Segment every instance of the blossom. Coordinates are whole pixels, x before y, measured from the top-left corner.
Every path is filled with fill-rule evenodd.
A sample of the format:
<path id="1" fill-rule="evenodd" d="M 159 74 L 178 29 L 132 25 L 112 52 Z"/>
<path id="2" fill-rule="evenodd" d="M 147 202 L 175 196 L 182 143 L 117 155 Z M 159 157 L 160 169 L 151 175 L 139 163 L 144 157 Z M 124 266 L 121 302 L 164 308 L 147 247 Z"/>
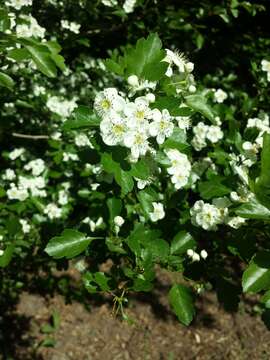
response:
<path id="1" fill-rule="evenodd" d="M 26 234 L 30 232 L 31 227 L 28 222 L 24 219 L 20 219 L 19 221 L 22 227 L 22 230 L 24 234 Z"/>
<path id="2" fill-rule="evenodd" d="M 106 6 L 111 7 L 116 6 L 118 4 L 117 0 L 101 0 L 102 4 Z"/>
<path id="3" fill-rule="evenodd" d="M 119 216 L 115 216 L 117 217 L 114 217 L 114 224 L 119 227 L 120 227 L 124 224 L 125 220 L 124 221 L 123 217 Z"/>
<path id="4" fill-rule="evenodd" d="M 151 116 L 152 115 L 148 102 L 145 98 L 139 97 L 137 98 L 136 98 L 134 102 L 131 102 L 125 105 L 124 110 L 124 114 L 126 115 L 127 119 L 127 123 L 130 128 L 143 128 L 147 129 L 148 125 L 148 120 Z"/>
<path id="5" fill-rule="evenodd" d="M 208 255 L 207 251 L 203 249 L 202 251 L 201 249 L 200 255 L 202 259 L 203 257 L 204 261 L 208 256 Z"/>
<path id="6" fill-rule="evenodd" d="M 5 180 L 11 181 L 14 180 L 16 178 L 16 174 L 14 170 L 12 169 L 6 169 L 5 172 L 2 177 L 4 181 Z"/>
<path id="7" fill-rule="evenodd" d="M 63 29 L 66 29 L 76 34 L 79 34 L 81 25 L 75 22 L 70 22 L 67 20 L 61 20 L 61 25 Z"/>
<path id="8" fill-rule="evenodd" d="M 24 166 L 25 170 L 31 170 L 33 176 L 39 176 L 45 169 L 45 164 L 44 160 L 40 159 L 36 159 L 29 162 L 29 163 Z"/>
<path id="9" fill-rule="evenodd" d="M 191 217 L 191 221 L 193 225 L 202 227 L 205 230 L 217 230 L 217 225 L 221 223 L 221 221 L 222 223 L 220 210 L 215 206 L 211 204 L 205 203 L 201 200 L 200 200 L 196 202 L 195 203 L 193 207 L 190 211 Z"/>
<path id="10" fill-rule="evenodd" d="M 15 8 L 16 10 L 20 10 L 23 6 L 31 6 L 33 0 L 7 0 L 9 1 L 5 1 L 5 5 L 8 6 Z"/>
<path id="11" fill-rule="evenodd" d="M 9 158 L 12 160 L 14 160 L 20 157 L 21 157 L 21 156 L 25 151 L 25 149 L 23 148 L 18 148 L 16 149 L 15 149 L 11 152 L 9 154 Z"/>
<path id="12" fill-rule="evenodd" d="M 35 18 L 30 15 L 31 16 L 21 16 L 26 22 L 27 23 L 19 24 L 16 27 L 16 33 L 19 38 L 24 38 L 33 37 L 40 38 L 44 38 L 46 30 L 46 29 L 40 26 Z"/>
<path id="13" fill-rule="evenodd" d="M 225 99 L 226 100 L 228 96 L 226 92 L 221 89 L 219 89 L 214 92 L 214 101 L 218 103 L 223 103 Z"/>
<path id="14" fill-rule="evenodd" d="M 166 56 L 164 60 L 163 61 L 167 62 L 171 65 L 173 65 L 174 64 L 178 69 L 180 73 L 183 73 L 187 71 L 190 72 L 193 70 L 194 66 L 190 61 L 189 63 L 183 54 L 177 51 L 172 51 L 168 49 L 166 49 Z"/>
<path id="15" fill-rule="evenodd" d="M 267 72 L 267 80 L 270 81 L 270 61 L 263 59 L 261 62 L 262 70 L 266 72 Z"/>
<path id="16" fill-rule="evenodd" d="M 150 124 L 149 128 L 149 132 L 151 136 L 155 136 L 158 144 L 162 144 L 165 140 L 165 138 L 171 136 L 173 132 L 174 126 L 172 120 L 172 118 L 169 113 L 167 109 L 163 109 L 161 113 L 158 109 L 154 109 L 152 112 L 152 117 L 154 121 Z"/>
<path id="17" fill-rule="evenodd" d="M 50 220 L 61 218 L 62 214 L 62 209 L 58 207 L 55 203 L 49 203 L 44 209 L 44 213 L 47 215 Z"/>
<path id="18" fill-rule="evenodd" d="M 123 7 L 124 10 L 126 14 L 133 12 L 134 10 L 134 6 L 135 8 L 136 2 L 138 0 L 125 0 Z"/>
<path id="19" fill-rule="evenodd" d="M 68 204 L 69 199 L 68 194 L 69 193 L 65 190 L 60 190 L 58 194 L 58 202 L 60 205 L 64 205 Z"/>
<path id="20" fill-rule="evenodd" d="M 226 224 L 235 229 L 237 229 L 241 227 L 241 226 L 245 224 L 246 221 L 247 220 L 239 216 L 234 216 L 236 217 L 229 218 Z"/>
<path id="21" fill-rule="evenodd" d="M 189 129 L 191 125 L 191 121 L 190 117 L 182 116 L 176 116 L 175 119 L 177 121 L 178 125 L 179 128 L 185 131 Z"/>
<path id="22" fill-rule="evenodd" d="M 103 140 L 105 144 L 112 146 L 115 145 L 122 144 L 122 143 L 127 132 L 127 125 L 125 119 L 121 118 L 121 116 L 114 112 L 109 116 L 111 117 L 107 116 L 101 121 L 100 125 L 101 135 Z"/>
<path id="23" fill-rule="evenodd" d="M 12 200 L 16 200 L 23 201 L 27 199 L 29 195 L 27 190 L 25 189 L 16 187 L 14 183 L 11 183 L 11 185 L 10 189 L 8 189 L 6 193 L 8 198 L 8 199 Z"/>
<path id="24" fill-rule="evenodd" d="M 223 137 L 223 132 L 219 126 L 216 126 L 212 125 L 208 127 L 208 132 L 207 130 L 206 138 L 213 143 L 215 143 L 222 139 Z"/>
<path id="25" fill-rule="evenodd" d="M 88 138 L 84 133 L 80 133 L 75 136 L 75 143 L 78 147 L 91 146 L 91 144 Z"/>
<path id="26" fill-rule="evenodd" d="M 149 149 L 148 136 L 146 132 L 142 129 L 133 129 L 128 131 L 128 132 L 124 134 L 124 145 L 129 148 L 130 148 L 132 157 L 135 159 L 138 159 L 140 155 L 145 155 L 148 149 Z"/>
<path id="27" fill-rule="evenodd" d="M 165 216 L 164 208 L 162 203 L 153 202 L 152 205 L 154 209 L 154 211 L 149 213 L 149 214 L 151 221 L 156 222 L 159 220 L 163 219 Z"/>
<path id="28" fill-rule="evenodd" d="M 99 116 L 104 117 L 102 116 L 108 115 L 110 114 L 112 110 L 116 112 L 118 112 L 122 111 L 125 105 L 125 101 L 118 93 L 116 88 L 108 88 L 103 91 L 98 93 L 95 98 L 94 103 L 94 107 Z"/>
<path id="29" fill-rule="evenodd" d="M 69 100 L 63 99 L 59 97 L 55 96 L 50 96 L 47 101 L 46 105 L 51 112 L 55 113 L 65 119 L 66 118 L 70 116 L 73 111 L 77 106 L 76 101 L 75 99 Z"/>

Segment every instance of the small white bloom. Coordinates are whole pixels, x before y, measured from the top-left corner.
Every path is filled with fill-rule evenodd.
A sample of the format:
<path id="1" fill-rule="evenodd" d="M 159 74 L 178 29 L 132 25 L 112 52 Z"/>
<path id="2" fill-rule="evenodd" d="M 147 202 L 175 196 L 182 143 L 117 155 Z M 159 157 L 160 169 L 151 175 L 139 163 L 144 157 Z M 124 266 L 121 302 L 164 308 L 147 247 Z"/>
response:
<path id="1" fill-rule="evenodd" d="M 172 118 L 169 113 L 167 109 L 163 109 L 161 113 L 158 109 L 154 109 L 152 113 L 152 117 L 154 121 L 150 124 L 149 128 L 149 132 L 151 136 L 155 136 L 158 144 L 160 144 L 164 143 L 165 139 L 170 136 L 172 135 L 174 127 L 172 120 Z"/>
<path id="2" fill-rule="evenodd" d="M 208 130 L 206 135 L 207 139 L 213 143 L 215 143 L 222 139 L 223 137 L 223 132 L 219 126 L 216 126 L 212 125 L 208 127 Z"/>
<path id="3" fill-rule="evenodd" d="M 20 10 L 23 6 L 31 6 L 32 4 L 32 0 L 7 0 L 6 2 L 5 0 L 5 5 L 8 6 L 15 8 L 16 10 Z"/>
<path id="4" fill-rule="evenodd" d="M 188 88 L 188 91 L 191 93 L 195 93 L 197 89 L 196 90 L 196 86 L 192 85 L 191 84 Z"/>
<path id="5" fill-rule="evenodd" d="M 191 217 L 191 221 L 193 225 L 202 227 L 205 230 L 217 230 L 217 225 L 221 223 L 221 221 L 222 223 L 220 210 L 215 206 L 207 203 L 204 203 L 201 199 L 194 204 L 193 209 L 192 207 L 190 211 Z"/>
<path id="6" fill-rule="evenodd" d="M 127 132 L 127 125 L 125 119 L 121 118 L 122 117 L 118 114 L 114 112 L 113 112 L 108 116 L 104 117 L 100 124 L 101 135 L 103 140 L 105 144 L 112 146 L 115 145 L 122 144 L 125 136 Z"/>
<path id="7" fill-rule="evenodd" d="M 137 76 L 136 75 L 132 75 L 128 77 L 127 81 L 130 86 L 135 87 L 139 85 L 139 81 Z"/>
<path id="8" fill-rule="evenodd" d="M 205 260 L 208 256 L 208 254 L 206 250 L 202 250 L 200 253 L 200 256 L 203 257 L 201 258 Z"/>
<path id="9" fill-rule="evenodd" d="M 214 101 L 218 103 L 222 103 L 226 100 L 228 96 L 226 92 L 221 89 L 219 89 L 214 92 Z"/>
<path id="10" fill-rule="evenodd" d="M 152 205 L 154 209 L 154 211 L 150 213 L 149 214 L 151 221 L 156 222 L 159 220 L 163 219 L 165 216 L 164 208 L 162 203 L 153 202 Z"/>
<path id="11" fill-rule="evenodd" d="M 155 101 L 155 95 L 152 93 L 148 93 L 147 95 L 146 93 L 146 98 L 149 103 L 154 103 Z"/>
<path id="12" fill-rule="evenodd" d="M 11 152 L 9 154 L 9 158 L 12 160 L 14 160 L 20 157 L 21 157 L 22 154 L 24 154 L 25 150 L 24 148 L 18 148 L 16 149 L 15 149 Z"/>
<path id="13" fill-rule="evenodd" d="M 12 169 L 6 169 L 5 172 L 2 177 L 4 181 L 5 180 L 11 181 L 14 180 L 16 178 L 16 174 L 14 170 Z"/>
<path id="14" fill-rule="evenodd" d="M 119 216 L 117 216 L 114 218 L 114 222 L 116 226 L 120 227 L 124 224 L 125 220 L 124 221 L 123 217 Z"/>
<path id="15" fill-rule="evenodd" d="M 123 7 L 124 10 L 126 14 L 132 13 L 134 10 L 136 3 L 137 0 L 125 0 Z"/>
<path id="16" fill-rule="evenodd" d="M 200 255 L 197 253 L 195 251 L 192 257 L 192 261 L 194 262 L 196 262 L 200 261 Z"/>
<path id="17" fill-rule="evenodd" d="M 76 34 L 79 34 L 81 25 L 75 22 L 70 22 L 67 20 L 61 20 L 61 25 L 63 29 L 66 29 Z"/>
<path id="18" fill-rule="evenodd" d="M 194 254 L 194 250 L 192 249 L 188 249 L 187 252 L 187 256 L 191 257 L 192 258 Z"/>
<path id="19" fill-rule="evenodd" d="M 44 160 L 40 159 L 36 159 L 31 161 L 23 167 L 25 168 L 23 169 L 27 170 L 31 170 L 33 176 L 39 176 L 45 169 L 45 164 Z"/>
<path id="20" fill-rule="evenodd" d="M 118 112 L 122 111 L 125 105 L 125 101 L 118 93 L 117 89 L 115 88 L 108 88 L 101 92 L 96 95 L 94 103 L 94 107 L 97 113 L 102 117 L 110 114 L 112 110 L 116 112 Z"/>
<path id="21" fill-rule="evenodd" d="M 241 226 L 245 224 L 246 221 L 247 220 L 239 216 L 237 216 L 235 217 L 229 218 L 228 222 L 227 220 L 227 225 L 228 225 L 233 228 L 236 229 L 240 228 Z"/>
<path id="22" fill-rule="evenodd" d="M 26 234 L 30 232 L 31 228 L 31 227 L 27 221 L 23 219 L 20 219 L 19 221 L 22 227 L 22 230 L 24 234 Z"/>
<path id="23" fill-rule="evenodd" d="M 50 203 L 44 208 L 44 212 L 48 217 L 51 220 L 61 218 L 62 214 L 62 209 L 58 207 L 55 203 Z"/>
<path id="24" fill-rule="evenodd" d="M 86 134 L 82 133 L 75 135 L 75 142 L 76 146 L 80 147 L 91 146 L 91 144 Z"/>
<path id="25" fill-rule="evenodd" d="M 131 130 L 124 134 L 124 145 L 127 147 L 131 149 L 131 154 L 134 159 L 138 159 L 141 155 L 144 156 L 148 150 L 149 148 L 148 138 L 147 133 L 142 129 L 135 130 Z"/>

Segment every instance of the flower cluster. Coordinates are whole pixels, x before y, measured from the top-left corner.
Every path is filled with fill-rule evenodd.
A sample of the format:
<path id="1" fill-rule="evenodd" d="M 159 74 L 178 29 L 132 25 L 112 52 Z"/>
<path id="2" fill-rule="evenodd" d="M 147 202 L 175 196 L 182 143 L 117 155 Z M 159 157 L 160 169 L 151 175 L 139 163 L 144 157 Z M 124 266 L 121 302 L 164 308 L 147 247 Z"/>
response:
<path id="1" fill-rule="evenodd" d="M 69 100 L 63 99 L 59 97 L 55 96 L 50 96 L 52 97 L 49 97 L 46 103 L 46 105 L 50 111 L 58 115 L 62 118 L 65 119 L 70 116 L 70 115 L 77 106 L 76 101 L 75 99 Z"/>
<path id="2" fill-rule="evenodd" d="M 141 156 L 145 155 L 147 151 L 151 150 L 149 139 L 151 137 L 155 137 L 158 144 L 163 144 L 166 138 L 170 136 L 173 132 L 174 127 L 173 118 L 167 109 L 160 110 L 156 109 L 151 110 L 150 106 L 151 96 L 137 97 L 133 102 L 128 100 L 121 96 L 115 88 L 107 88 L 102 92 L 98 93 L 95 99 L 94 107 L 98 115 L 103 118 L 100 125 L 101 135 L 104 143 L 111 146 L 120 145 L 130 148 L 133 161 L 135 161 Z"/>
<path id="3" fill-rule="evenodd" d="M 262 70 L 266 72 L 267 74 L 267 80 L 270 81 L 270 61 L 263 59 L 261 62 Z"/>
<path id="4" fill-rule="evenodd" d="M 188 184 L 189 178 L 191 174 L 191 164 L 186 154 L 184 154 L 179 151 L 175 149 L 171 149 L 166 151 L 166 153 L 170 161 L 170 167 L 167 168 L 167 172 L 171 175 L 171 180 L 174 185 L 176 189 L 178 189 L 182 188 Z"/>
<path id="5" fill-rule="evenodd" d="M 7 0 L 6 2 L 5 0 L 5 5 L 13 8 L 17 10 L 19 10 L 24 6 L 31 6 L 33 0 Z"/>
<path id="6" fill-rule="evenodd" d="M 44 38 L 46 30 L 38 24 L 37 20 L 34 17 L 25 15 L 21 15 L 20 18 L 22 22 L 16 26 L 16 33 L 19 38 L 28 38 L 32 37 L 39 38 Z"/>
<path id="7" fill-rule="evenodd" d="M 223 132 L 220 127 L 221 126 L 215 125 L 207 125 L 202 122 L 199 122 L 195 127 L 194 125 L 193 130 L 194 136 L 191 142 L 196 151 L 202 150 L 205 146 L 206 148 L 207 144 L 206 140 L 210 141 L 212 143 L 216 143 L 222 139 L 223 137 Z"/>

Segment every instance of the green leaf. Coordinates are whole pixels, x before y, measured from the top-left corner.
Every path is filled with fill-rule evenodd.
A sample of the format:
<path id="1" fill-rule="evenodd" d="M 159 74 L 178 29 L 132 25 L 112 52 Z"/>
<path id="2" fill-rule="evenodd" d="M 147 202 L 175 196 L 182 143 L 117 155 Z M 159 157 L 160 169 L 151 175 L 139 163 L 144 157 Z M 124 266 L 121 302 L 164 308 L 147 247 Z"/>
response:
<path id="1" fill-rule="evenodd" d="M 211 108 L 207 103 L 207 101 L 205 97 L 201 95 L 189 95 L 185 97 L 186 104 L 195 111 L 200 113 L 207 118 L 212 122 L 214 122 L 214 114 Z"/>
<path id="2" fill-rule="evenodd" d="M 130 75 L 136 74 L 140 79 L 146 79 L 152 81 L 158 81 L 165 73 L 168 66 L 168 63 L 162 61 L 165 57 L 165 52 L 162 48 L 162 44 L 157 34 L 150 34 L 147 39 L 141 39 L 137 41 L 136 45 L 137 46 L 127 50 L 125 57 L 127 68 L 127 74 Z"/>
<path id="3" fill-rule="evenodd" d="M 13 244 L 9 245 L 8 245 L 4 252 L 5 253 L 1 256 L 0 257 L 0 267 L 6 267 L 10 262 L 11 261 L 14 250 L 14 248 L 15 248 Z"/>
<path id="4" fill-rule="evenodd" d="M 56 67 L 54 62 L 51 58 L 51 54 L 49 50 L 44 46 L 32 45 L 25 45 L 25 47 L 29 52 L 30 53 L 33 60 L 39 70 L 45 75 L 52 78 L 57 76 L 57 72 Z"/>
<path id="5" fill-rule="evenodd" d="M 261 301 L 267 309 L 270 309 L 270 290 L 268 290 L 263 296 L 261 300 Z"/>
<path id="6" fill-rule="evenodd" d="M 123 197 L 133 190 L 134 183 L 132 177 L 129 172 L 122 169 L 119 163 L 118 163 L 112 159 L 112 155 L 108 153 L 103 153 L 102 156 L 101 162 L 103 167 L 106 172 L 111 173 L 114 175 L 115 180 L 117 183 L 121 188 L 121 194 Z"/>
<path id="7" fill-rule="evenodd" d="M 180 107 L 181 102 L 180 102 L 179 98 L 172 96 L 161 96 L 163 97 L 158 97 L 154 103 L 151 107 L 156 108 L 160 110 L 167 109 L 172 116 L 184 116 L 182 115 L 187 116 L 191 115 L 193 111 L 189 109 L 191 108 L 185 107 L 183 111 L 183 107 Z"/>
<path id="8" fill-rule="evenodd" d="M 164 142 L 163 147 L 166 148 L 172 149 L 176 149 L 180 151 L 184 151 L 185 149 L 189 148 L 190 145 L 187 143 L 186 139 L 186 135 L 185 131 L 179 128 L 175 127 L 171 136 Z"/>
<path id="9" fill-rule="evenodd" d="M 24 48 L 19 48 L 17 49 L 13 49 L 9 51 L 8 52 L 7 56 L 9 56 L 7 57 L 15 60 L 15 61 L 20 62 L 27 60 L 30 58 L 30 55 L 28 51 Z"/>
<path id="10" fill-rule="evenodd" d="M 6 74 L 2 72 L 0 72 L 0 86 L 8 88 L 9 90 L 13 90 L 11 89 L 13 88 L 15 84 L 12 78 Z"/>
<path id="11" fill-rule="evenodd" d="M 68 130 L 79 129 L 84 128 L 95 127 L 99 126 L 100 122 L 100 121 L 97 117 L 89 107 L 80 105 L 74 111 L 71 118 L 66 120 L 63 125 L 63 130 Z"/>
<path id="12" fill-rule="evenodd" d="M 122 203 L 121 199 L 115 198 L 111 198 L 107 199 L 107 205 L 109 210 L 110 218 L 110 222 L 113 223 L 115 217 L 119 215 L 120 215 L 122 208 Z"/>
<path id="13" fill-rule="evenodd" d="M 147 188 L 138 192 L 137 197 L 139 201 L 145 217 L 147 218 L 145 219 L 149 219 L 149 213 L 153 211 L 153 207 L 152 203 L 157 201 L 158 199 L 158 195 L 153 188 L 149 187 L 147 187 Z"/>
<path id="14" fill-rule="evenodd" d="M 270 220 L 270 210 L 259 203 L 256 199 L 253 199 L 248 202 L 241 205 L 237 208 L 235 210 L 235 214 L 244 218 L 252 219 L 257 220 Z"/>
<path id="15" fill-rule="evenodd" d="M 248 267 L 243 274 L 242 280 L 243 292 L 256 293 L 262 290 L 266 290 L 270 288 L 270 251 L 261 251 L 254 256 Z"/>
<path id="16" fill-rule="evenodd" d="M 151 174 L 151 170 L 150 168 L 151 164 L 145 159 L 142 159 L 136 162 L 137 163 L 132 164 L 130 174 L 135 177 L 144 180 L 148 180 Z"/>
<path id="17" fill-rule="evenodd" d="M 187 326 L 188 325 L 190 324 L 194 316 L 195 312 L 193 297 L 191 292 L 189 288 L 188 288 L 183 285 L 180 285 L 174 284 L 169 293 L 169 298 L 170 304 L 174 312 L 177 316 L 180 322 Z"/>
<path id="18" fill-rule="evenodd" d="M 255 183 L 255 193 L 257 197 L 257 198 L 262 204 L 268 208 L 270 208 L 270 134 L 265 133 L 263 141 L 263 148 L 261 154 L 261 173 L 259 177 Z"/>
<path id="19" fill-rule="evenodd" d="M 55 237 L 50 240 L 45 249 L 48 255 L 52 256 L 52 257 L 57 259 L 65 257 L 69 259 L 76 256 L 85 251 L 87 247 L 94 238 L 87 237 L 82 233 L 72 229 L 65 229 L 61 235 L 62 236 Z"/>
<path id="20" fill-rule="evenodd" d="M 90 293 L 94 293 L 100 291 L 108 291 L 110 290 L 110 286 L 108 284 L 110 278 L 106 276 L 103 272 L 98 272 L 94 273 L 86 272 L 83 276 L 83 281 L 86 288 Z"/>
<path id="21" fill-rule="evenodd" d="M 199 188 L 200 195 L 203 199 L 208 200 L 217 197 L 221 197 L 230 193 L 232 190 L 226 186 L 221 183 L 220 178 L 219 180 L 212 179 L 209 181 L 199 183 L 198 190 Z"/>
<path id="22" fill-rule="evenodd" d="M 185 253 L 186 253 L 187 250 L 190 249 L 194 248 L 196 246 L 196 242 L 194 239 L 188 232 L 184 231 L 180 231 L 175 235 L 171 244 L 171 248 L 170 251 L 172 255 L 179 255 Z"/>

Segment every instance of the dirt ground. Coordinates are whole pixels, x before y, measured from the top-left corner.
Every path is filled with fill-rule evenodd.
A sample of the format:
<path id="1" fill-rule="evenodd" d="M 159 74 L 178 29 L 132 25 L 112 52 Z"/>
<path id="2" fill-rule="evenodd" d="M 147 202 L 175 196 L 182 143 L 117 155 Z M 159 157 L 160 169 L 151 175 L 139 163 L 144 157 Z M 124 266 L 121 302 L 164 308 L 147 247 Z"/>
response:
<path id="1" fill-rule="evenodd" d="M 198 310 L 197 317 L 190 327 L 185 327 L 180 324 L 170 310 L 165 296 L 166 283 L 151 294 L 141 294 L 131 298 L 126 312 L 134 321 L 133 325 L 111 315 L 112 305 L 106 298 L 97 305 L 94 301 L 90 309 L 77 302 L 66 304 L 64 298 L 58 294 L 47 299 L 38 294 L 23 293 L 15 311 L 7 317 L 4 324 L 5 328 L 3 342 L 4 346 L 1 360 L 117 360 L 225 360 L 244 360 L 248 359 L 259 360 L 270 359 L 270 333 L 265 327 L 259 316 L 254 316 L 244 305 L 240 306 L 240 311 L 236 314 L 227 313 L 219 307 L 215 295 L 211 293 L 204 294 L 201 301 L 197 304 Z M 55 310 L 60 316 L 60 326 L 49 334 L 44 333 L 44 325 L 49 324 L 51 316 Z M 50 345 L 55 345 L 47 348 L 46 343 Z"/>

